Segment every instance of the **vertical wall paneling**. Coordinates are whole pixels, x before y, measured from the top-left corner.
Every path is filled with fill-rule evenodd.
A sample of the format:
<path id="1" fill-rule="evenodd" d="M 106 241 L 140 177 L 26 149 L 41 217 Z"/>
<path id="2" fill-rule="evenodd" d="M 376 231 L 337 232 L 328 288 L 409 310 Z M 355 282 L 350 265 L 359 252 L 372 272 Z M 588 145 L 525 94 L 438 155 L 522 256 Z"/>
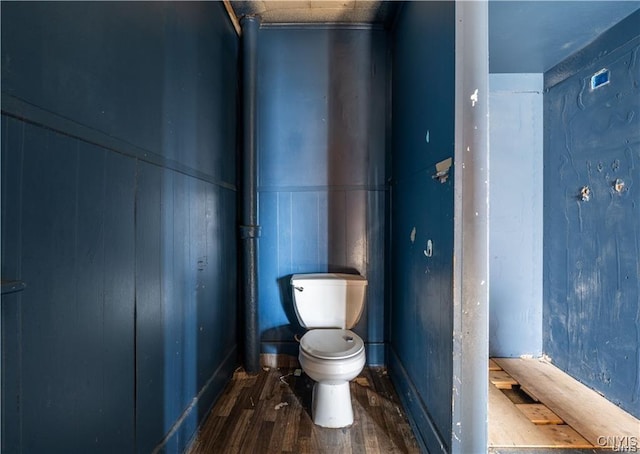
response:
<path id="1" fill-rule="evenodd" d="M 171 429 L 196 394 L 207 385 L 207 380 L 217 371 L 211 366 L 225 362 L 225 352 L 229 351 L 234 318 L 230 318 L 226 309 L 216 305 L 210 305 L 210 301 L 226 301 L 233 287 L 215 276 L 225 275 L 222 265 L 230 256 L 220 257 L 223 246 L 222 229 L 213 213 L 222 211 L 223 206 L 233 208 L 228 203 L 212 195 L 217 191 L 214 185 L 191 179 L 167 169 L 141 163 L 138 173 L 138 214 L 137 233 L 138 281 L 150 283 L 145 286 L 138 286 L 137 305 L 137 343 L 138 373 L 137 403 L 147 410 L 137 418 L 139 451 L 153 450 L 158 438 Z M 180 427 L 174 449 L 184 444 L 195 428 L 196 418 L 186 422 L 192 426 Z M 228 322 L 229 326 L 213 327 Z M 217 271 L 215 275 L 204 272 Z M 213 298 L 212 292 L 217 293 L 217 298 Z"/>
<path id="2" fill-rule="evenodd" d="M 2 277 L 25 280 L 26 289 L 2 296 L 2 452 L 182 452 L 197 426 L 230 377 L 236 362 L 236 116 L 238 40 L 221 2 L 204 3 L 12 3 L 2 5 Z"/>
<path id="3" fill-rule="evenodd" d="M 22 205 L 29 208 L 23 211 L 23 267 L 26 278 L 28 268 L 33 268 L 34 276 L 49 276 L 30 292 L 38 301 L 47 302 L 51 300 L 49 304 L 24 304 L 22 316 L 23 330 L 22 352 L 23 356 L 23 376 L 20 402 L 25 404 L 22 414 L 24 446 L 32 450 L 42 450 L 62 432 L 78 424 L 80 418 L 61 419 L 57 415 L 72 412 L 75 406 L 74 389 L 82 369 L 73 365 L 79 347 L 74 341 L 79 326 L 73 317 L 68 317 L 66 313 L 73 313 L 79 308 L 76 293 L 76 274 L 78 270 L 75 263 L 77 243 L 77 143 L 62 136 L 39 128 L 31 127 L 25 134 L 25 161 L 38 163 L 24 168 L 24 189 L 29 188 Z M 37 421 L 52 421 L 37 437 Z M 44 195 L 43 205 L 37 208 L 35 202 L 40 194 Z M 56 396 L 49 395 L 53 385 L 58 385 L 58 392 Z M 44 356 L 39 358 L 30 353 L 37 352 L 42 347 Z M 38 408 L 37 402 L 49 402 L 45 408 Z M 39 373 L 42 369 L 50 371 L 44 378 Z M 26 239 L 33 237 L 34 241 L 27 243 Z M 37 337 L 26 333 L 38 333 Z"/>
<path id="4" fill-rule="evenodd" d="M 546 91 L 544 102 L 544 292 L 543 333 L 544 351 L 557 366 L 636 416 L 640 416 L 640 346 L 638 336 L 640 293 L 640 198 L 638 191 L 640 152 L 640 103 L 638 54 L 640 50 L 640 12 L 636 12 L 608 31 L 578 54 L 545 74 Z M 609 73 L 608 82 L 596 88 L 591 85 L 593 77 L 604 69 Z"/>
<path id="5" fill-rule="evenodd" d="M 293 310 L 289 280 L 292 274 L 315 272 L 353 272 L 362 274 L 369 280 L 365 313 L 355 330 L 366 341 L 368 364 L 384 364 L 384 292 L 385 204 L 387 199 L 385 156 L 386 147 L 387 57 L 387 39 L 385 30 L 366 27 L 264 27 L 260 29 L 258 56 L 259 220 L 262 230 L 259 255 L 260 293 L 259 325 L 262 353 L 285 353 L 297 356 L 298 347 L 293 335 L 301 330 Z"/>
<path id="6" fill-rule="evenodd" d="M 450 449 L 452 381 L 454 206 L 453 178 L 456 171 L 452 168 L 446 181 L 442 183 L 434 177 L 436 163 L 454 157 L 455 4 L 451 2 L 407 2 L 402 8 L 393 32 L 392 129 L 392 184 L 391 291 L 389 355 L 389 371 L 413 423 L 415 432 L 424 449 L 430 452 L 446 452 Z M 433 246 L 430 258 L 425 253 L 429 240 Z M 438 71 L 433 70 L 436 61 Z"/>
<path id="7" fill-rule="evenodd" d="M 22 151 L 24 125 L 6 116 L 2 116 L 2 147 L 1 152 L 2 190 L 2 247 L 3 255 L 1 275 L 11 279 L 22 279 L 22 270 L 20 258 L 20 237 L 21 227 L 20 204 L 21 200 L 23 149 Z M 20 382 L 21 370 L 19 346 L 21 342 L 21 313 L 22 291 L 1 295 L 2 324 L 2 415 L 2 450 L 17 451 L 21 443 L 21 417 L 9 417 L 18 404 L 20 396 Z M 7 241 L 8 238 L 17 238 L 17 241 Z M 10 172 L 9 168 L 18 170 Z M 14 150 L 10 154 L 7 150 Z M 14 365 L 10 369 L 7 365 Z"/>
<path id="8" fill-rule="evenodd" d="M 41 451 L 62 442 L 72 452 L 91 445 L 96 452 L 125 448 L 132 449 L 133 433 L 133 328 L 133 204 L 134 166 L 132 161 L 99 148 L 4 116 L 9 125 L 7 146 L 3 148 L 3 171 L 14 171 L 15 175 L 3 189 L 3 194 L 15 202 L 3 204 L 4 236 L 13 245 L 3 249 L 3 274 L 16 264 L 23 280 L 33 282 L 27 293 L 3 296 L 5 335 L 3 341 L 5 373 L 3 377 L 4 449 Z M 107 276 L 107 266 L 118 270 L 117 276 Z M 64 433 L 74 433 L 75 437 L 64 437 Z M 50 422 L 42 428 L 42 421 Z"/>
<path id="9" fill-rule="evenodd" d="M 82 329 L 78 336 L 87 342 L 80 342 L 78 354 L 92 370 L 91 379 L 80 384 L 75 390 L 78 412 L 86 418 L 90 427 L 100 424 L 100 432 L 95 435 L 88 429 L 83 445 L 87 447 L 94 439 L 99 439 L 110 449 L 117 449 L 111 434 L 117 434 L 128 440 L 131 436 L 133 418 L 130 376 L 119 371 L 129 370 L 134 361 L 132 347 L 133 341 L 133 308 L 131 303 L 134 296 L 133 224 L 134 202 L 132 197 L 134 173 L 134 166 L 130 159 L 78 141 L 78 246 L 77 256 L 78 270 L 78 306 L 76 314 L 77 320 Z M 110 391 L 124 398 L 116 406 L 111 401 Z M 89 402 L 98 395 L 101 405 L 97 408 Z M 93 176 L 96 183 L 94 191 L 89 191 Z M 118 270 L 114 274 L 108 270 Z"/>
<path id="10" fill-rule="evenodd" d="M 6 256 L 2 261 L 1 275 L 6 279 L 21 279 L 20 252 L 20 241 L 7 241 L 8 238 L 20 238 L 21 224 L 20 210 L 22 171 L 8 171 L 8 169 L 21 169 L 23 160 L 22 144 L 23 132 L 23 126 L 12 119 L 2 116 L 1 145 L 1 187 L 0 191 L 2 207 L 0 216 L 2 224 L 2 241 L 0 245 Z M 2 294 L 1 306 L 3 325 L 0 329 L 2 336 L 2 364 L 1 369 L 3 385 L 0 401 L 3 415 L 6 408 L 14 406 L 19 395 L 18 388 L 20 374 L 18 342 L 8 343 L 4 339 L 12 339 L 19 340 L 21 333 L 19 323 L 21 296 L 21 292 Z M 10 449 L 15 449 L 19 445 L 20 419 L 5 420 L 6 426 L 2 426 L 1 442 Z M 18 367 L 7 369 L 5 364 L 14 364 Z M 5 433 L 18 435 L 10 438 L 5 437 Z M 15 150 L 11 154 L 5 151 L 9 149 Z M 8 323 L 9 319 L 15 322 Z"/>
<path id="11" fill-rule="evenodd" d="M 490 166 L 492 177 L 490 181 L 490 277 L 489 281 L 490 297 L 490 355 L 498 357 L 518 357 L 524 355 L 541 356 L 542 349 L 542 269 L 543 141 L 542 125 L 543 109 L 543 74 L 491 74 L 490 79 Z"/>
<path id="12" fill-rule="evenodd" d="M 7 125 L 8 119 L 2 118 L 0 125 L 0 203 L 4 204 L 4 199 L 2 198 L 3 188 L 2 184 L 3 180 L 2 168 L 3 162 L 1 150 L 6 147 L 6 136 L 8 128 Z M 2 422 L 3 406 L 3 398 L 4 390 L 1 386 L 3 374 L 2 365 L 2 361 L 0 358 L 0 447 L 2 447 L 2 432 L 3 426 Z M 0 293 L 0 356 L 4 359 L 5 353 L 2 347 L 2 296 Z M 2 228 L 0 228 L 0 252 L 2 247 Z M 0 226 L 2 226 L 3 215 L 0 209 Z M 0 282 L 0 288 L 4 283 Z"/>
<path id="13" fill-rule="evenodd" d="M 165 301 L 161 286 L 162 280 L 163 259 L 162 255 L 163 235 L 166 228 L 162 223 L 160 207 L 161 194 L 161 169 L 141 162 L 137 174 L 136 217 L 136 282 L 136 335 L 136 405 L 145 411 L 136 413 L 136 451 L 141 452 L 151 452 L 164 433 L 164 416 L 163 393 L 165 378 L 162 360 L 164 355 L 165 336 L 164 323 Z"/>

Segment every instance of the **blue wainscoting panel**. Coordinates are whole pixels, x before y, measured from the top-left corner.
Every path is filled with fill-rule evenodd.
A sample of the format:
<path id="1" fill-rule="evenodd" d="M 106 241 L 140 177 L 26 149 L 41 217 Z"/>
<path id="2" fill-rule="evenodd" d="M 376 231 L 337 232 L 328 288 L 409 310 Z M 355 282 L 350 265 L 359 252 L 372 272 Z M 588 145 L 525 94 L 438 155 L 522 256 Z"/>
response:
<path id="1" fill-rule="evenodd" d="M 366 28 L 306 27 L 274 27 L 260 29 L 258 98 L 259 114 L 259 222 L 262 228 L 259 262 L 259 325 L 263 352 L 297 355 L 298 346 L 293 334 L 303 332 L 295 316 L 289 282 L 292 273 L 346 272 L 363 274 L 369 280 L 366 309 L 355 330 L 367 343 L 369 364 L 384 364 L 384 268 L 387 189 L 385 185 L 386 161 L 387 44 L 385 31 Z"/>
<path id="2" fill-rule="evenodd" d="M 20 198 L 22 183 L 22 172 L 16 169 L 21 169 L 22 153 L 23 124 L 3 115 L 2 120 L 0 157 L 1 189 L 2 252 L 1 275 L 3 279 L 17 280 L 22 275 L 20 261 L 21 242 L 19 238 L 21 229 Z M 20 394 L 20 368 L 14 365 L 19 365 L 21 328 L 19 324 L 23 292 L 13 292 L 1 295 L 0 306 L 2 313 L 2 368 L 2 409 L 3 422 L 2 429 L 2 450 L 17 452 L 20 448 L 20 418 L 16 407 Z M 11 415 L 10 419 L 6 421 L 6 415 Z M 8 364 L 15 366 L 7 369 Z M 7 169 L 14 169 L 10 173 Z M 12 153 L 7 152 L 11 148 Z"/>
<path id="3" fill-rule="evenodd" d="M 138 188 L 136 214 L 136 278 L 139 282 L 136 287 L 136 387 L 136 405 L 144 410 L 136 413 L 137 445 L 137 452 L 150 452 L 160 441 L 164 433 L 164 389 L 166 380 L 164 366 L 165 333 L 164 326 L 164 304 L 162 291 L 163 245 L 163 235 L 166 228 L 159 228 L 162 224 L 160 205 L 162 194 L 162 169 L 153 166 L 141 164 L 137 181 Z"/>
<path id="4" fill-rule="evenodd" d="M 544 277 L 543 346 L 545 352 L 556 365 L 634 415 L 640 418 L 640 341 L 637 334 L 640 321 L 640 179 L 640 65 L 637 58 L 640 51 L 640 12 L 636 12 L 582 51 L 600 57 L 593 59 L 574 58 L 559 68 L 564 77 L 560 83 L 550 86 L 544 100 L 545 145 L 544 202 Z M 591 78 L 604 69 L 609 70 L 609 83 L 591 89 Z M 547 80 L 556 80 L 556 70 L 545 76 Z M 635 30 L 635 38 L 627 37 L 628 30 Z"/>
<path id="5" fill-rule="evenodd" d="M 235 347 L 235 312 L 233 304 L 210 304 L 211 301 L 234 301 L 235 270 L 226 267 L 236 259 L 223 251 L 226 241 L 234 242 L 233 235 L 222 233 L 225 215 L 231 217 L 235 209 L 228 197 L 224 198 L 215 186 L 151 164 L 140 163 L 138 174 L 137 223 L 136 227 L 137 301 L 136 333 L 137 337 L 137 404 L 146 410 L 137 416 L 137 449 L 142 452 L 153 449 L 172 427 L 200 390 L 204 389 L 220 364 L 224 364 Z M 176 446 L 184 445 L 196 427 L 197 418 L 191 418 L 181 425 Z"/>
<path id="6" fill-rule="evenodd" d="M 3 272 L 14 272 L 29 285 L 21 294 L 3 300 L 4 345 L 10 354 L 3 358 L 3 423 L 3 449 L 35 452 L 64 449 L 69 452 L 133 450 L 134 430 L 133 380 L 134 376 L 133 333 L 134 297 L 133 252 L 135 161 L 45 129 L 4 117 L 9 127 L 3 131 L 10 139 L 3 151 L 3 238 L 13 246 L 3 249 Z"/>
<path id="7" fill-rule="evenodd" d="M 430 452 L 447 452 L 451 444 L 453 351 L 453 240 L 454 230 L 453 167 L 444 183 L 434 177 L 437 163 L 454 156 L 454 88 L 455 4 L 448 2 L 407 2 L 402 8 L 393 33 L 393 109 L 392 184 L 391 293 L 390 374 L 402 398 L 420 443 Z"/>
<path id="8" fill-rule="evenodd" d="M 2 296 L 3 324 L 2 387 L 2 452 L 183 452 L 201 419 L 222 391 L 237 362 L 236 353 L 236 156 L 238 38 L 221 2 L 149 3 L 3 3 L 2 7 L 2 277 L 26 281 L 25 290 Z"/>

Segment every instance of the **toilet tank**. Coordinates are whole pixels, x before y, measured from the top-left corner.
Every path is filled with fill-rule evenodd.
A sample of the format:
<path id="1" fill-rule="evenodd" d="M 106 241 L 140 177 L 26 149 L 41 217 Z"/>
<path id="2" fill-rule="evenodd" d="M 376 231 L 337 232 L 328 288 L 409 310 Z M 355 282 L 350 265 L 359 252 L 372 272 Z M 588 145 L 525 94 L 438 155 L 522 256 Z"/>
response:
<path id="1" fill-rule="evenodd" d="M 336 273 L 318 273 L 314 274 L 297 274 L 292 276 L 291 283 L 295 311 L 300 324 L 307 329 L 324 328 L 332 328 L 351 329 L 356 325 L 360 318 L 364 308 L 367 280 L 360 275 Z"/>

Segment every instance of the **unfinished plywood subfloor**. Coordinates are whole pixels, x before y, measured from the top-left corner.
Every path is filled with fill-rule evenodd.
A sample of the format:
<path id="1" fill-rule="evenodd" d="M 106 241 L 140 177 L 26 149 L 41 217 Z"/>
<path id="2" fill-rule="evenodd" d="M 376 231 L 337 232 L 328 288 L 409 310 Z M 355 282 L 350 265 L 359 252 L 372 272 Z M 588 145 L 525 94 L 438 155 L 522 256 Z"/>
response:
<path id="1" fill-rule="evenodd" d="M 506 394 L 494 385 L 489 385 L 489 448 L 559 448 L 576 449 L 617 448 L 612 444 L 619 440 L 636 440 L 640 438 L 640 421 L 547 362 L 537 359 L 522 359 L 516 358 L 502 359 L 494 358 L 489 367 L 499 366 L 504 373 L 500 374 L 503 384 L 507 377 L 513 380 L 537 402 L 528 404 L 520 403 L 516 405 Z"/>
<path id="2" fill-rule="evenodd" d="M 493 370 L 489 369 L 489 381 L 495 386 L 500 389 L 511 389 L 514 385 L 518 385 L 518 382 L 513 379 L 510 375 L 503 370 Z"/>
<path id="3" fill-rule="evenodd" d="M 408 422 L 401 409 L 398 397 L 383 369 L 366 369 L 350 384 L 355 420 L 353 426 L 342 429 L 327 429 L 313 425 L 310 414 L 312 382 L 306 375 L 294 376 L 294 368 L 267 369 L 256 376 L 249 376 L 241 371 L 237 372 L 199 431 L 187 452 L 191 454 L 218 453 L 253 453 L 266 454 L 287 452 L 292 453 L 420 453 L 419 449 Z"/>

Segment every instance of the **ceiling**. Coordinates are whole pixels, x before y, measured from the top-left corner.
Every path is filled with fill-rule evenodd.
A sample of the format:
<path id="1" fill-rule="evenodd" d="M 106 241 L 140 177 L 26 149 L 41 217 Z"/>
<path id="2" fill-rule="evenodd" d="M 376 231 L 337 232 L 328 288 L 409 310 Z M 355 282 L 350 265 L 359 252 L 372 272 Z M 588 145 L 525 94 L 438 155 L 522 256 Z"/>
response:
<path id="1" fill-rule="evenodd" d="M 543 73 L 590 43 L 602 33 L 635 11 L 640 8 L 640 1 L 502 1 L 494 0 L 489 2 L 489 51 L 490 73 Z"/>
<path id="2" fill-rule="evenodd" d="M 489 0 L 489 47 L 490 73 L 543 73 L 591 42 L 600 34 L 640 8 L 640 0 L 604 1 L 578 0 L 561 1 L 545 0 L 521 0 L 515 1 Z M 312 1 L 276 0 L 232 1 L 230 3 L 238 19 L 245 15 L 259 15 L 263 24 L 302 23 L 306 24 L 329 23 L 365 23 L 389 26 L 402 2 L 392 1 L 338 0 Z"/>
<path id="3" fill-rule="evenodd" d="M 272 24 L 287 23 L 356 23 L 385 24 L 394 16 L 396 7 L 400 2 L 360 0 L 326 0 L 322 1 L 270 0 L 236 1 L 232 0 L 230 2 L 238 18 L 247 15 L 260 15 L 262 23 Z"/>

